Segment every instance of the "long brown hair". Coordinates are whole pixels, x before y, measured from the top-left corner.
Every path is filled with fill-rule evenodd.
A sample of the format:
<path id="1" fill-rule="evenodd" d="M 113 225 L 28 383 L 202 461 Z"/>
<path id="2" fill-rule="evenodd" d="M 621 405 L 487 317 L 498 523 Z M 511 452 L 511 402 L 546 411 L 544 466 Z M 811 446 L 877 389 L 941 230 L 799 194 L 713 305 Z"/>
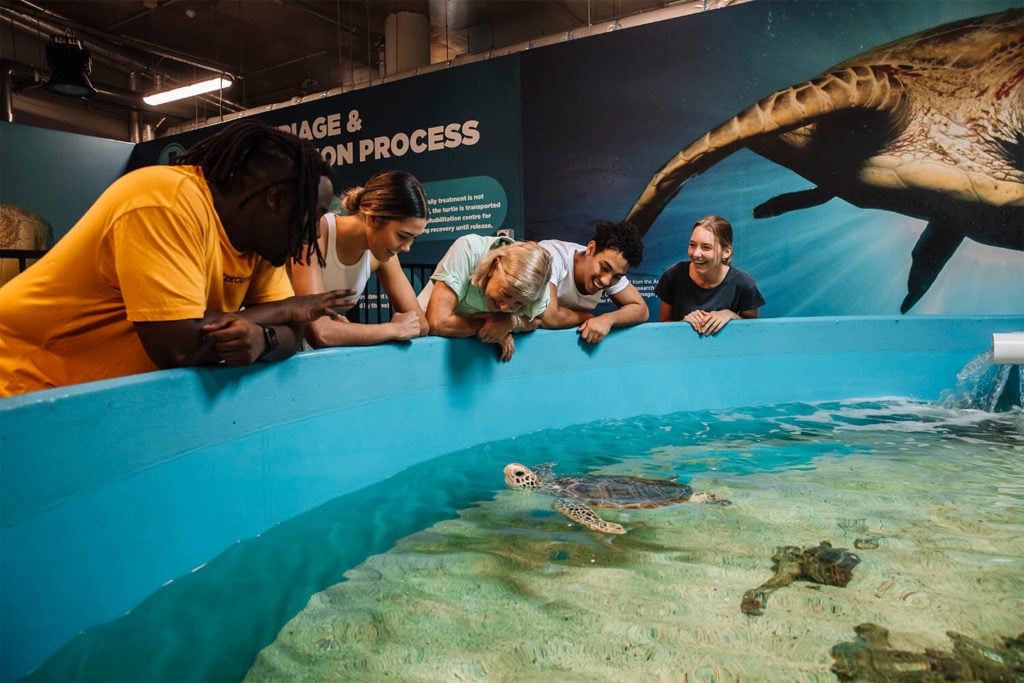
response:
<path id="1" fill-rule="evenodd" d="M 709 231 L 714 235 L 718 243 L 723 250 L 727 248 L 732 249 L 733 233 L 732 226 L 727 220 L 720 216 L 716 215 L 709 215 L 700 219 L 694 224 L 693 229 L 700 227 Z M 727 256 L 723 256 L 722 263 L 726 265 L 730 264 L 732 253 Z"/>
<path id="2" fill-rule="evenodd" d="M 361 213 L 372 219 L 398 220 L 410 218 L 429 218 L 429 211 L 427 201 L 423 188 L 417 179 L 409 173 L 398 171 L 386 171 L 374 175 L 364 186 L 352 188 L 342 193 L 341 204 L 350 215 Z"/>

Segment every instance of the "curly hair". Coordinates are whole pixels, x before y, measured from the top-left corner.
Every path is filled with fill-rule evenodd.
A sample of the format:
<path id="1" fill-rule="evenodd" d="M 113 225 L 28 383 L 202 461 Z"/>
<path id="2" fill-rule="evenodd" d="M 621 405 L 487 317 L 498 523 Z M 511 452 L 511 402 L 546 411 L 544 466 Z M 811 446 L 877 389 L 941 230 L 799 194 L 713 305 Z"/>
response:
<path id="1" fill-rule="evenodd" d="M 636 267 L 642 262 L 644 253 L 643 239 L 638 230 L 632 223 L 625 221 L 617 222 L 603 221 L 598 223 L 594 239 L 596 252 L 608 249 L 619 251 L 631 267 Z"/>
<path id="2" fill-rule="evenodd" d="M 295 181 L 297 188 L 297 198 L 288 223 L 292 257 L 301 262 L 308 261 L 314 253 L 322 267 L 326 262 L 318 244 L 318 223 L 320 218 L 317 205 L 321 178 L 330 176 L 330 168 L 313 146 L 293 135 L 253 118 L 243 118 L 228 125 L 192 147 L 172 162 L 177 165 L 195 165 L 200 167 L 208 182 L 223 192 L 230 191 L 240 184 L 248 183 L 255 173 L 270 178 L 278 177 L 280 182 Z"/>

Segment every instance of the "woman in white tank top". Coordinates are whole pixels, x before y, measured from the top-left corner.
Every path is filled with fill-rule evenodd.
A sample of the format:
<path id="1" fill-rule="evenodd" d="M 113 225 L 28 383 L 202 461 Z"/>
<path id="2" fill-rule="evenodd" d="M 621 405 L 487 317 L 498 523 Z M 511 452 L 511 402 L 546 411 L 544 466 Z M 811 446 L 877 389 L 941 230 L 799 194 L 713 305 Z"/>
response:
<path id="1" fill-rule="evenodd" d="M 375 272 L 395 312 L 390 322 L 375 324 L 353 323 L 344 318 L 334 320 L 324 317 L 307 326 L 306 340 L 311 347 L 367 345 L 396 340 L 408 340 L 428 333 L 427 323 L 412 286 L 402 270 L 397 256 L 399 252 L 408 252 L 415 238 L 424 232 L 428 217 L 427 201 L 420 183 L 409 173 L 389 171 L 375 175 L 364 186 L 348 190 L 342 196 L 342 204 L 349 215 L 327 214 L 320 220 L 318 242 L 325 259 L 325 264 L 290 262 L 290 270 L 293 287 L 297 295 L 320 293 L 335 289 L 353 289 L 359 298 L 371 274 Z"/>

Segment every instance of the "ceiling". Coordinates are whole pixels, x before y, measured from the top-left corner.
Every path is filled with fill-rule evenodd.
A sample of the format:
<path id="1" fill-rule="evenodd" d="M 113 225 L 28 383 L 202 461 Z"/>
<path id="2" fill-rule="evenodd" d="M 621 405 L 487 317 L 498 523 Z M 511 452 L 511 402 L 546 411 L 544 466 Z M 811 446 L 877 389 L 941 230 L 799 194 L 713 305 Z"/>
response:
<path id="1" fill-rule="evenodd" d="M 475 55 L 520 49 L 541 38 L 563 41 L 588 30 L 617 28 L 625 21 L 640 22 L 719 7 L 744 0 L 38 0 L 0 0 L 0 39 L 5 65 L 14 76 L 14 110 L 26 122 L 71 129 L 96 116 L 124 117 L 126 108 L 136 111 L 145 127 L 163 129 L 189 121 L 292 101 L 317 93 L 364 87 L 391 76 L 385 63 L 387 16 L 405 11 L 428 17 L 430 63 L 450 63 Z M 75 103 L 85 112 L 66 121 L 33 122 L 32 117 L 48 119 L 41 111 L 68 103 L 40 88 L 49 76 L 44 47 L 55 33 L 72 32 L 90 52 L 93 65 L 92 82 L 101 93 L 90 103 Z M 206 96 L 156 109 L 140 106 L 138 94 L 206 78 L 221 72 L 231 75 L 235 84 L 217 96 Z M 27 103 L 25 98 L 41 98 L 45 102 Z"/>

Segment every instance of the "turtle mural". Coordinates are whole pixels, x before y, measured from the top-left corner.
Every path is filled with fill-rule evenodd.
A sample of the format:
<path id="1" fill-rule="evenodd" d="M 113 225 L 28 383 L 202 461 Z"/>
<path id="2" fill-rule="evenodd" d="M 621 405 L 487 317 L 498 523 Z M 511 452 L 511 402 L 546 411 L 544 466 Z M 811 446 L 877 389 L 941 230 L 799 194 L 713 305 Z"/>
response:
<path id="1" fill-rule="evenodd" d="M 532 469 L 518 463 L 510 463 L 504 469 L 504 478 L 509 487 L 547 492 L 556 496 L 553 508 L 570 519 L 592 530 L 612 534 L 623 534 L 627 531 L 619 524 L 603 520 L 590 507 L 624 508 L 631 509 L 660 507 L 689 501 L 730 506 L 731 502 L 714 494 L 703 492 L 695 493 L 690 486 L 671 481 L 653 480 L 627 476 L 589 475 L 555 477 L 549 464 L 535 465 Z"/>
<path id="2" fill-rule="evenodd" d="M 754 218 L 778 216 L 790 211 L 816 206 L 836 197 L 862 208 L 885 209 L 928 222 L 912 252 L 907 294 L 899 309 L 905 313 L 918 302 L 965 238 L 993 246 L 1024 251 L 1024 8 L 944 24 L 875 48 L 830 68 L 823 75 L 771 94 L 693 141 L 655 173 L 626 217 L 644 233 L 687 181 L 744 147 L 814 182 L 813 188 L 774 197 L 754 208 Z"/>

